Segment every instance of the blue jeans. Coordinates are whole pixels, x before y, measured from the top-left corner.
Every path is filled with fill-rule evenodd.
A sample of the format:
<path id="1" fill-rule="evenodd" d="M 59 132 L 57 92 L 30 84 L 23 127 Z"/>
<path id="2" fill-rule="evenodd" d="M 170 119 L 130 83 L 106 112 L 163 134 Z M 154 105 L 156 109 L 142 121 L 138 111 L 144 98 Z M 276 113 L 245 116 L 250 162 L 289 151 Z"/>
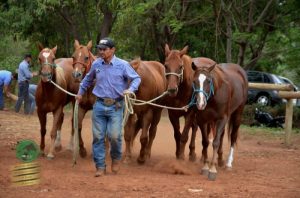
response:
<path id="1" fill-rule="evenodd" d="M 92 121 L 93 143 L 92 145 L 94 162 L 95 162 L 96 168 L 101 169 L 106 169 L 105 158 L 105 139 L 107 136 L 110 143 L 110 153 L 112 161 L 121 160 L 122 156 L 122 122 L 123 116 L 124 102 L 122 101 L 119 102 L 121 106 L 120 108 L 116 109 L 116 105 L 105 106 L 103 102 L 97 100 L 94 105 L 93 108 Z"/>
<path id="2" fill-rule="evenodd" d="M 19 112 L 23 102 L 24 100 L 24 112 L 25 114 L 29 114 L 30 108 L 29 90 L 28 92 L 29 84 L 29 82 L 25 81 L 18 83 L 18 99 L 15 106 L 15 112 Z"/>
<path id="3" fill-rule="evenodd" d="M 1 85 L 0 86 L 0 109 L 1 111 L 4 107 L 4 101 L 3 88 L 5 86 Z"/>

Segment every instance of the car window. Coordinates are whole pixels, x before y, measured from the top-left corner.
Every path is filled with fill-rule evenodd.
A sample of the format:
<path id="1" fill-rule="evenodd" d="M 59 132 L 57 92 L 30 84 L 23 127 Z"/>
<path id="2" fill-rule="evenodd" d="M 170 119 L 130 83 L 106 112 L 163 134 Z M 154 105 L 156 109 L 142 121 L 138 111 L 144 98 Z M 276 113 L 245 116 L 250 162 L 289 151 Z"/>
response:
<path id="1" fill-rule="evenodd" d="M 261 74 L 262 73 L 258 73 L 250 72 L 248 74 L 248 81 L 251 82 L 264 82 L 263 77 Z"/>
<path id="2" fill-rule="evenodd" d="M 264 79 L 264 83 L 271 83 L 271 80 L 268 75 L 264 74 L 263 73 Z"/>
<path id="3" fill-rule="evenodd" d="M 273 74 L 271 74 L 271 75 L 273 79 L 275 84 L 284 84 L 284 83 L 280 78 Z"/>

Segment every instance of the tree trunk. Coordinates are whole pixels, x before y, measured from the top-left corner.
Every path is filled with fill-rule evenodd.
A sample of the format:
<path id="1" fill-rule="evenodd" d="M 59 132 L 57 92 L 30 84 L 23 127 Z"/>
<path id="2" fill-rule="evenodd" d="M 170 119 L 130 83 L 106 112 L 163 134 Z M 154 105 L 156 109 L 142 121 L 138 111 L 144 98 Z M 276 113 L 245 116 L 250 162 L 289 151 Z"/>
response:
<path id="1" fill-rule="evenodd" d="M 109 36 L 110 33 L 114 23 L 116 16 L 115 18 L 111 10 L 110 11 L 108 7 L 106 7 L 102 9 L 102 12 L 104 16 L 103 20 L 98 32 L 96 41 L 97 43 L 103 38 Z"/>

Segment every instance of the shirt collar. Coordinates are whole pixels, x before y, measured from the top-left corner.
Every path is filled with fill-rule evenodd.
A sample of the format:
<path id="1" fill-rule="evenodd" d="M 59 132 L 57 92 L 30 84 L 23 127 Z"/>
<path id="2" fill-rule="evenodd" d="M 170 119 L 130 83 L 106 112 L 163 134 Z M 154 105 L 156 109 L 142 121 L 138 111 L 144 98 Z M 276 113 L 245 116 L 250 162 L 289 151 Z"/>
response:
<path id="1" fill-rule="evenodd" d="M 109 64 L 110 65 L 115 65 L 117 60 L 116 61 L 116 57 L 114 54 Z M 103 59 L 102 60 L 102 64 L 106 64 Z"/>

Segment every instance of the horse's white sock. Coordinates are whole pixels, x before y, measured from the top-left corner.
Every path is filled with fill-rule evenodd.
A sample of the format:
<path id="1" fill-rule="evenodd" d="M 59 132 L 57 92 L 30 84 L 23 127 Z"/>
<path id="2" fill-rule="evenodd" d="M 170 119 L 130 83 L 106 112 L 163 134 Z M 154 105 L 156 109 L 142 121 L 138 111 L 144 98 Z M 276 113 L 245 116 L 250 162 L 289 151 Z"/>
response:
<path id="1" fill-rule="evenodd" d="M 57 134 L 55 142 L 55 147 L 62 145 L 61 144 L 61 130 L 57 130 Z"/>
<path id="2" fill-rule="evenodd" d="M 230 168 L 232 167 L 232 163 L 234 158 L 234 148 L 232 147 L 231 146 L 230 150 L 227 162 L 226 166 Z"/>

